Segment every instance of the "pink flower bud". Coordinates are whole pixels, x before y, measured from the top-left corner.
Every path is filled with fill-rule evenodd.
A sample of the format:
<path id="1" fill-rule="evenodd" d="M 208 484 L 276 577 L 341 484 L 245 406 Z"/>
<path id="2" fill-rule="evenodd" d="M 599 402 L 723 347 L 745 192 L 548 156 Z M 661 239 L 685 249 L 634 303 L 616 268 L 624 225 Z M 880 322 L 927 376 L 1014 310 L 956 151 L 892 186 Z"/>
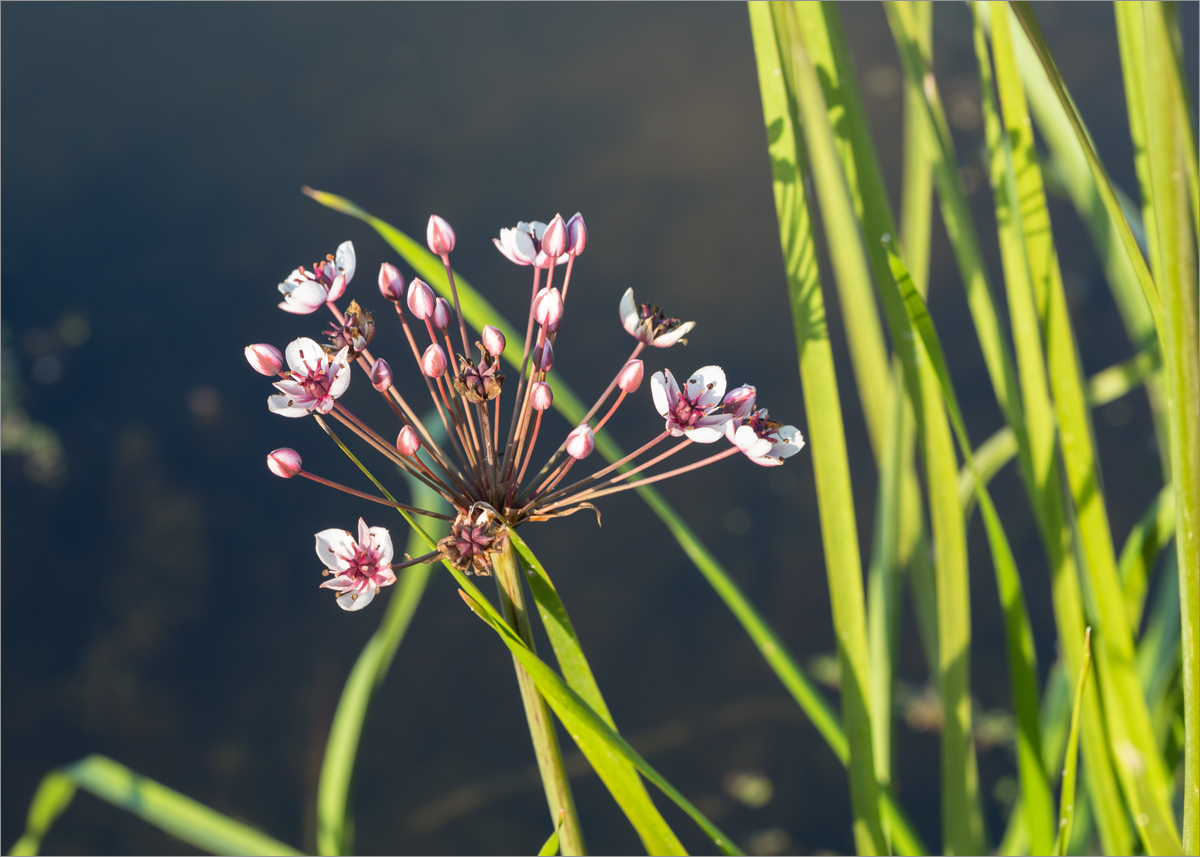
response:
<path id="1" fill-rule="evenodd" d="M 289 448 L 281 448 L 273 451 L 267 457 L 267 466 L 272 473 L 282 478 L 293 478 L 301 472 L 302 462 L 300 455 L 294 450 Z"/>
<path id="2" fill-rule="evenodd" d="M 416 431 L 411 426 L 405 425 L 399 433 L 396 443 L 397 448 L 400 453 L 406 456 L 414 455 L 421 447 L 421 441 Z"/>
<path id="3" fill-rule="evenodd" d="M 535 321 L 546 329 L 548 333 L 555 332 L 560 325 L 564 309 L 561 295 L 557 288 L 548 289 L 542 288 L 539 293 L 534 306 Z"/>
<path id="4" fill-rule="evenodd" d="M 389 301 L 398 302 L 403 294 L 403 284 L 402 279 L 397 268 L 389 263 L 383 263 L 380 269 L 378 281 L 380 292 Z"/>
<path id="5" fill-rule="evenodd" d="M 434 342 L 425 351 L 422 357 L 421 363 L 422 369 L 425 375 L 431 378 L 438 378 L 446 371 L 446 358 L 445 353 L 441 347 Z"/>
<path id="6" fill-rule="evenodd" d="M 250 365 L 259 373 L 268 376 L 276 375 L 281 371 L 283 364 L 283 358 L 279 350 L 268 344 L 261 343 L 245 347 L 245 355 Z"/>
<path id="7" fill-rule="evenodd" d="M 621 371 L 618 376 L 618 385 L 621 390 L 626 393 L 634 393 L 639 387 L 643 380 L 644 368 L 643 360 L 638 359 L 634 359 L 627 362 Z"/>
<path id="8" fill-rule="evenodd" d="M 573 430 L 568 436 L 565 447 L 566 453 L 575 459 L 581 460 L 591 454 L 594 448 L 594 436 L 590 425 L 584 424 Z"/>
<path id="9" fill-rule="evenodd" d="M 392 375 L 389 364 L 384 359 L 377 359 L 370 371 L 371 384 L 378 392 L 384 392 L 390 388 L 393 382 Z"/>
<path id="10" fill-rule="evenodd" d="M 455 233 L 451 226 L 442 218 L 436 215 L 431 215 L 427 227 L 427 244 L 431 252 L 440 256 L 450 253 L 455 248 Z"/>
<path id="11" fill-rule="evenodd" d="M 541 250 L 550 258 L 555 259 L 567 253 L 568 243 L 568 234 L 566 225 L 560 214 L 556 214 L 552 221 L 548 224 L 541 238 Z"/>
<path id="12" fill-rule="evenodd" d="M 739 421 L 746 419 L 752 414 L 755 408 L 756 388 L 749 385 L 743 385 L 728 391 L 723 398 L 721 402 L 720 410 L 725 413 L 731 414 L 734 420 Z"/>
<path id="13" fill-rule="evenodd" d="M 552 390 L 549 384 L 545 382 L 536 382 L 532 385 L 530 396 L 531 406 L 538 411 L 545 411 L 551 407 L 553 400 L 553 395 Z"/>
<path id="14" fill-rule="evenodd" d="M 585 249 L 587 238 L 587 229 L 581 214 L 577 212 L 567 223 L 567 251 L 572 255 L 578 256 Z"/>
<path id="15" fill-rule="evenodd" d="M 533 349 L 532 359 L 533 365 L 536 370 L 543 371 L 548 371 L 552 368 L 554 361 L 554 354 L 552 344 L 547 340 L 543 345 L 537 346 Z"/>
<path id="16" fill-rule="evenodd" d="M 433 313 L 435 305 L 435 297 L 432 290 L 425 282 L 418 278 L 414 278 L 409 285 L 407 296 L 407 303 L 410 310 L 419 320 L 427 320 Z"/>
<path id="17" fill-rule="evenodd" d="M 506 345 L 506 340 L 503 333 L 496 327 L 489 325 L 485 325 L 482 331 L 482 342 L 486 350 L 492 357 L 497 358 L 502 354 Z"/>
<path id="18" fill-rule="evenodd" d="M 432 321 L 435 328 L 444 331 L 450 326 L 451 312 L 448 302 L 443 298 L 436 298 L 434 309 L 432 315 Z"/>

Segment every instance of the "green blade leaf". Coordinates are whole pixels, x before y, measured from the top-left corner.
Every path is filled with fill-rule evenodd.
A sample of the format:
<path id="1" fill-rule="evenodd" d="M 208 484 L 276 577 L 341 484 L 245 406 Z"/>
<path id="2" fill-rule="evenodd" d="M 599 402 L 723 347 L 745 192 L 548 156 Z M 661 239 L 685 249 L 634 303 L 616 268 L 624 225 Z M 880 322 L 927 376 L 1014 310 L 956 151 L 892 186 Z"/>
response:
<path id="1" fill-rule="evenodd" d="M 1071 722 L 1067 745 L 1067 756 L 1064 766 L 1060 802 L 1060 812 L 1059 829 L 1053 853 L 1057 855 L 1065 855 L 1067 847 L 1071 840 L 1071 827 L 1074 816 L 1074 808 L 1076 793 L 1076 776 L 1080 714 L 1084 701 L 1084 687 L 1088 676 L 1091 659 L 1090 637 L 1091 629 L 1085 631 L 1084 654 L 1077 682 L 1071 717 Z"/>
<path id="2" fill-rule="evenodd" d="M 222 814 L 104 756 L 92 755 L 49 774 L 42 780 L 31 807 L 26 832 L 12 849 L 13 854 L 34 854 L 52 823 L 68 806 L 76 788 L 82 789 L 138 817 L 190 845 L 213 854 L 242 855 L 296 855 L 300 852 L 250 826 Z"/>
<path id="3" fill-rule="evenodd" d="M 824 99 L 816 75 L 799 35 L 792 8 L 784 4 L 750 6 L 766 122 L 771 136 L 775 197 L 798 352 L 803 395 L 813 455 L 822 535 L 842 680 L 843 723 L 849 740 L 851 793 L 856 844 L 860 853 L 880 854 L 890 850 L 883 833 L 873 755 L 865 601 L 844 431 L 810 217 L 802 188 L 809 175 L 799 134 L 802 113 L 806 135 L 825 117 Z M 812 173 L 820 181 L 827 173 L 830 160 L 838 182 L 842 180 L 827 122 L 823 138 L 806 138 L 814 160 Z M 831 230 L 857 242 L 857 232 L 843 185 L 838 207 L 825 204 L 828 196 L 822 195 L 823 212 Z M 861 252 L 841 255 L 841 276 L 866 276 Z"/>
<path id="4" fill-rule="evenodd" d="M 509 537 L 528 569 L 526 577 L 564 679 L 569 686 L 616 732 L 615 723 L 599 689 L 565 608 L 543 566 L 516 532 L 510 532 Z M 643 844 L 651 854 L 683 853 L 683 846 L 657 809 L 633 765 L 618 758 L 614 766 L 613 780 L 606 782 L 630 820 L 641 837 Z"/>
<path id="5" fill-rule="evenodd" d="M 472 611 L 495 631 L 532 678 L 537 688 L 605 784 L 620 782 L 624 763 L 632 764 L 689 815 L 724 854 L 740 854 L 735 844 L 653 768 L 577 693 L 555 672 L 527 647 L 522 639 L 504 620 L 464 573 L 444 562 L 461 587 L 460 593 Z M 620 802 L 622 795 L 614 790 L 613 795 Z"/>

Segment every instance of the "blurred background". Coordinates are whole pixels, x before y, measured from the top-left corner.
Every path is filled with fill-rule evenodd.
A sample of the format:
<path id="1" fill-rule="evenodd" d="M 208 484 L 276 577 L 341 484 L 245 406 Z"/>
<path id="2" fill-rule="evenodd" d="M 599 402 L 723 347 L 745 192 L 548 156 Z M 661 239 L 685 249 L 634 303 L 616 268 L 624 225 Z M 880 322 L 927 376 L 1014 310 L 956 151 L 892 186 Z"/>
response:
<path id="1" fill-rule="evenodd" d="M 601 390 L 632 346 L 617 319 L 624 289 L 698 324 L 688 346 L 650 354 L 646 371 L 722 364 L 732 384 L 754 383 L 772 415 L 805 429 L 748 20 L 744 5 L 5 4 L 2 11 L 2 369 L 3 759 L 0 848 L 12 847 L 40 776 L 88 753 L 101 753 L 301 848 L 314 848 L 314 792 L 329 722 L 347 672 L 383 610 L 344 614 L 323 591 L 311 534 L 325 527 L 388 523 L 377 508 L 314 485 L 271 477 L 263 455 L 280 445 L 299 449 L 308 470 L 353 483 L 351 467 L 311 420 L 284 420 L 266 411 L 269 383 L 246 366 L 242 346 L 318 334 L 326 319 L 278 312 L 277 282 L 353 239 L 359 267 L 347 297 L 384 311 L 374 281 L 380 262 L 399 260 L 369 228 L 301 196 L 302 184 L 343 195 L 416 237 L 434 212 L 456 227 L 455 266 L 511 319 L 523 318 L 529 279 L 490 245 L 500 226 L 582 211 L 591 237 L 575 273 L 555 370 L 586 400 Z M 846 775 L 725 608 L 635 494 L 602 499 L 603 527 L 584 514 L 522 531 L 555 579 L 621 729 L 661 772 L 752 853 L 852 851 Z M 550 829 L 508 654 L 436 574 L 370 716 L 354 801 L 362 853 L 517 853 L 536 851 Z M 660 486 L 803 662 L 819 674 L 834 645 L 808 452 L 773 470 L 734 459 Z M 1111 7 L 1099 4 L 1037 5 L 1062 71 L 1117 184 L 1135 190 Z M 998 836 L 1014 790 L 1002 628 L 979 520 L 972 522 L 973 690 L 984 712 L 979 755 L 989 834 Z M 938 842 L 938 736 L 923 658 L 909 612 L 905 617 L 895 785 L 923 837 Z M 935 14 L 935 68 L 983 235 L 992 234 L 968 8 L 945 4 Z M 1160 484 L 1146 397 L 1139 392 L 1095 414 L 1115 537 L 1121 540 Z M 1075 213 L 1062 203 L 1053 211 L 1081 354 L 1089 375 L 1132 354 L 1095 257 Z M 1002 426 L 941 228 L 936 222 L 930 301 L 975 444 Z M 896 205 L 902 75 L 881 8 L 871 3 L 840 7 Z M 82 793 L 44 843 L 50 853 L 151 853 L 190 850 L 147 825 Z M 1023 573 L 1043 675 L 1056 658 L 1046 568 L 1013 468 L 998 476 L 994 491 Z M 871 531 L 875 478 L 829 274 L 826 283 L 864 550 Z M 575 780 L 586 837 L 595 853 L 631 852 L 639 842 L 595 777 Z M 645 387 L 610 426 L 626 449 L 646 441 L 662 426 Z M 406 385 L 403 340 L 386 311 L 373 346 Z M 689 822 L 670 806 L 664 810 L 690 849 L 708 850 Z M 1188 66 L 1195 66 L 1196 5 L 1182 4 Z"/>

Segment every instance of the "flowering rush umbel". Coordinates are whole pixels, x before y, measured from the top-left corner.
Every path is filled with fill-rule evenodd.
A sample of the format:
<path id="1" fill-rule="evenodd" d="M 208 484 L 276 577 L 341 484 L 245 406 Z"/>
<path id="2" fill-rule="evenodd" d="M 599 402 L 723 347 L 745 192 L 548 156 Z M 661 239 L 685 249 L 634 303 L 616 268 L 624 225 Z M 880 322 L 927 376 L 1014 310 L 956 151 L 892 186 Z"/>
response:
<path id="1" fill-rule="evenodd" d="M 282 478 L 301 476 L 376 503 L 446 521 L 447 531 L 433 552 L 396 563 L 388 530 L 359 521 L 357 536 L 335 527 L 316 534 L 316 549 L 340 608 L 358 611 L 395 580 L 395 569 L 443 558 L 467 573 L 490 575 L 493 555 L 504 548 L 507 529 L 592 508 L 595 499 L 679 475 L 741 452 L 760 466 L 777 466 L 805 445 L 797 428 L 770 420 L 767 409 L 758 406 L 754 386 L 727 387 L 725 372 L 717 365 L 704 365 L 680 380 L 667 368 L 650 377 L 651 402 L 664 421 L 662 430 L 630 455 L 569 482 L 566 477 L 595 450 L 595 435 L 644 381 L 643 351 L 683 344 L 694 323 L 667 316 L 658 306 L 637 303 L 631 288 L 619 300 L 620 323 L 637 342 L 578 426 L 543 430 L 543 420 L 553 401 L 555 352 L 574 266 L 588 239 L 583 218 L 578 213 L 566 221 L 558 214 L 548 223 L 522 221 L 493 240 L 503 256 L 515 264 L 532 268 L 532 286 L 518 373 L 514 381 L 501 370 L 501 358 L 511 346 L 498 326 L 488 325 L 470 335 L 462 315 L 449 256 L 457 243 L 453 227 L 436 215 L 429 219 L 426 244 L 445 266 L 451 301 L 439 296 L 420 278 L 405 283 L 395 265 L 381 264 L 378 280 L 380 294 L 393 308 L 413 363 L 407 372 L 372 354 L 375 317 L 353 300 L 344 310 L 338 304 L 355 274 L 356 255 L 349 241 L 309 270 L 300 265 L 280 286 L 282 310 L 303 316 L 325 307 L 333 318 L 323 342 L 302 335 L 281 351 L 265 343 L 246 347 L 247 362 L 260 374 L 278 377 L 267 407 L 283 417 L 314 417 L 332 437 L 334 421 L 441 496 L 454 508 L 448 516 L 354 489 L 305 471 L 299 453 L 281 448 L 268 455 L 268 469 Z M 397 422 L 378 431 L 357 417 L 343 401 L 357 365 L 364 383 L 388 402 Z M 697 445 L 721 444 L 719 451 L 673 468 L 659 467 L 668 457 Z M 440 442 L 419 415 L 414 400 L 423 387 L 444 433 Z M 555 447 L 536 470 L 530 468 L 538 442 L 550 434 Z"/>

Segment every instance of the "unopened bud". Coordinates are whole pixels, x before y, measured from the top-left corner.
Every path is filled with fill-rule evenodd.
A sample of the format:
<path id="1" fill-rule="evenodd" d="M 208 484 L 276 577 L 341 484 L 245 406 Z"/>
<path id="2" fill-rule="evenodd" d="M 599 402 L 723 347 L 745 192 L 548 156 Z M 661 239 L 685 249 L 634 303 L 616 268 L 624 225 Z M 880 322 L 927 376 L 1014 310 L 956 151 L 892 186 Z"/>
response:
<path id="1" fill-rule="evenodd" d="M 455 243 L 455 233 L 451 226 L 442 218 L 436 215 L 431 215 L 427 227 L 427 244 L 431 252 L 440 256 L 450 253 L 454 249 Z"/>
<path id="2" fill-rule="evenodd" d="M 380 292 L 388 301 L 398 302 L 403 294 L 403 282 L 398 270 L 395 266 L 389 263 L 382 263 L 379 274 L 378 281 Z"/>
<path id="3" fill-rule="evenodd" d="M 581 214 L 577 212 L 567 223 L 567 252 L 576 256 L 582 253 L 585 248 L 587 239 L 587 229 Z"/>
<path id="4" fill-rule="evenodd" d="M 634 359 L 627 362 L 618 375 L 618 386 L 625 393 L 633 393 L 639 388 L 642 382 L 644 373 L 644 365 L 642 360 L 638 359 Z"/>
<path id="5" fill-rule="evenodd" d="M 250 365 L 259 373 L 268 376 L 276 375 L 281 371 L 283 364 L 283 359 L 279 350 L 268 344 L 261 343 L 245 347 L 245 355 Z"/>
<path id="6" fill-rule="evenodd" d="M 530 398 L 531 406 L 538 411 L 545 411 L 551 407 L 553 400 L 553 395 L 552 390 L 549 384 L 545 382 L 536 382 L 531 386 Z"/>
<path id="7" fill-rule="evenodd" d="M 557 288 L 547 289 L 543 288 L 539 293 L 534 306 L 535 319 L 539 325 L 543 326 L 548 333 L 555 332 L 560 325 L 563 313 L 563 303 L 561 295 Z"/>
<path id="8" fill-rule="evenodd" d="M 389 364 L 383 359 L 377 359 L 370 371 L 371 385 L 379 392 L 384 392 L 390 388 L 393 382 L 392 375 Z"/>
<path id="9" fill-rule="evenodd" d="M 419 320 L 427 320 L 433 313 L 435 305 L 435 297 L 432 290 L 425 282 L 418 278 L 414 278 L 408 286 L 407 303 L 410 310 Z"/>
<path id="10" fill-rule="evenodd" d="M 438 297 L 436 300 L 432 316 L 432 321 L 435 328 L 444 331 L 450 326 L 451 312 L 448 302 L 443 298 Z"/>
<path id="11" fill-rule="evenodd" d="M 594 436 L 591 427 L 587 424 L 583 424 L 575 429 L 569 434 L 565 445 L 565 449 L 568 455 L 575 459 L 580 460 L 591 454 L 594 449 Z"/>
<path id="12" fill-rule="evenodd" d="M 401 430 L 398 436 L 396 443 L 397 448 L 400 453 L 406 456 L 414 455 L 421 447 L 421 441 L 417 433 L 412 426 L 405 425 Z"/>
<path id="13" fill-rule="evenodd" d="M 541 249 L 550 259 L 555 259 L 565 254 L 568 246 L 568 235 L 566 225 L 560 214 L 556 214 L 543 233 L 541 240 Z"/>
<path id="14" fill-rule="evenodd" d="M 750 385 L 742 385 L 727 392 L 721 401 L 720 410 L 725 413 L 731 414 L 735 420 L 744 420 L 752 414 L 755 408 L 756 388 Z"/>
<path id="15" fill-rule="evenodd" d="M 506 345 L 506 340 L 503 333 L 497 328 L 491 325 L 484 325 L 482 332 L 482 343 L 487 352 L 494 358 L 498 358 L 503 352 Z"/>
<path id="16" fill-rule="evenodd" d="M 269 453 L 267 457 L 267 466 L 272 473 L 282 478 L 292 478 L 299 474 L 302 468 L 302 461 L 300 456 L 295 450 L 288 448 L 280 448 Z"/>
<path id="17" fill-rule="evenodd" d="M 535 346 L 532 356 L 532 360 L 534 368 L 539 371 L 548 371 L 552 368 L 554 361 L 554 354 L 552 344 L 547 340 L 543 345 Z"/>
<path id="18" fill-rule="evenodd" d="M 425 351 L 422 357 L 421 363 L 422 369 L 425 375 L 431 378 L 437 378 L 444 374 L 446 367 L 446 358 L 445 353 L 441 347 L 433 342 Z"/>

